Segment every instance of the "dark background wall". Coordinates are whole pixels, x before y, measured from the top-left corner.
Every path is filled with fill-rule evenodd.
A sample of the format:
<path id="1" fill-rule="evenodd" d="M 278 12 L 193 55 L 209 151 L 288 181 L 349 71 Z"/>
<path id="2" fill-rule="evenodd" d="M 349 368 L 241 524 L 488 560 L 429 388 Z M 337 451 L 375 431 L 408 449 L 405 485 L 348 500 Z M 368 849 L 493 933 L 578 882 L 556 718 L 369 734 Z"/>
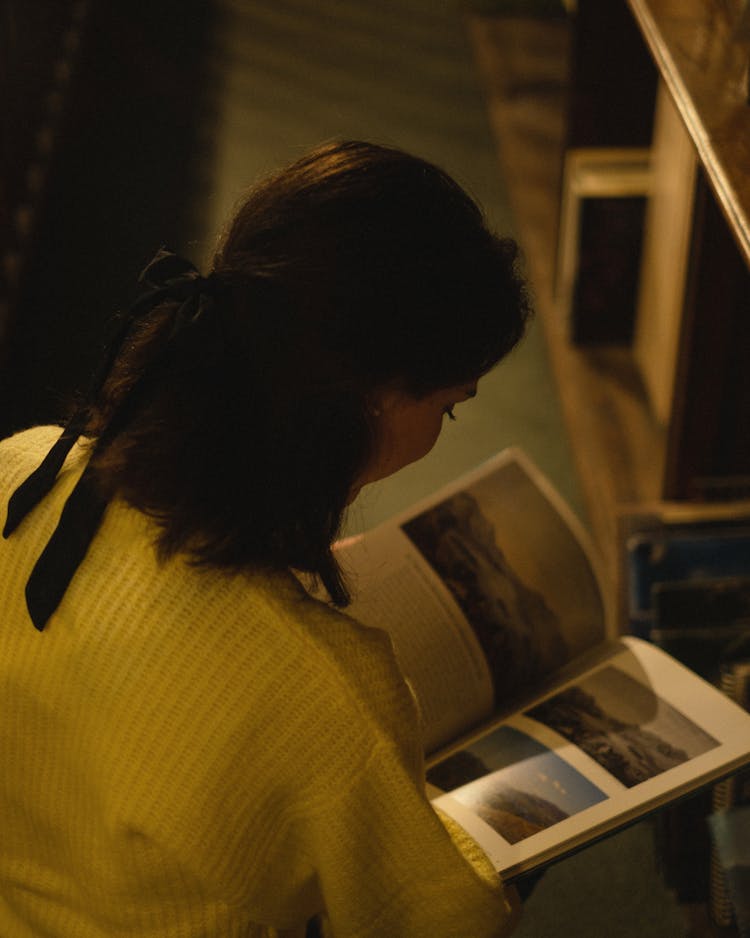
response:
<path id="1" fill-rule="evenodd" d="M 0 294 L 2 325 L 0 389 L 0 434 L 64 416 L 75 390 L 84 385 L 100 352 L 109 318 L 133 296 L 137 274 L 162 243 L 180 250 L 191 237 L 201 211 L 201 159 L 211 147 L 210 123 L 201 102 L 210 80 L 205 64 L 212 19 L 210 0 L 88 0 L 2 0 L 0 30 L 3 159 L 0 198 L 3 261 Z"/>

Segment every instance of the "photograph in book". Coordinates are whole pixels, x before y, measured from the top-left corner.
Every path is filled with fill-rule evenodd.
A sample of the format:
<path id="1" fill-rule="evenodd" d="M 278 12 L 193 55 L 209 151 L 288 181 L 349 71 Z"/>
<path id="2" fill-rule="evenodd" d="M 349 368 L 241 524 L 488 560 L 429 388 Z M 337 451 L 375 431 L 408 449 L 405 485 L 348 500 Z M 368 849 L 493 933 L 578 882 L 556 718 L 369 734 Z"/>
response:
<path id="1" fill-rule="evenodd" d="M 610 666 L 602 669 L 529 711 L 525 715 L 546 725 L 573 743 L 628 788 L 639 784 L 718 746 L 719 742 L 642 683 L 615 667 Z"/>
<path id="2" fill-rule="evenodd" d="M 496 700 L 511 699 L 537 679 L 558 668 L 601 639 L 605 617 L 597 584 L 588 562 L 582 562 L 582 548 L 563 519 L 555 511 L 518 462 L 502 464 L 491 476 L 481 478 L 401 524 L 402 530 L 450 592 L 475 633 L 495 679 Z"/>
<path id="3" fill-rule="evenodd" d="M 530 736 L 511 726 L 501 726 L 428 771 L 428 783 L 443 791 L 450 791 L 452 798 L 469 808 L 510 844 L 515 844 L 605 799 L 607 795 L 552 751 Z"/>
<path id="4" fill-rule="evenodd" d="M 605 606 L 585 530 L 537 468 L 519 449 L 507 449 L 396 517 L 372 529 L 336 543 L 336 554 L 353 592 L 347 612 L 354 620 L 388 632 L 401 668 L 419 701 L 426 752 L 434 753 L 499 712 L 530 699 L 534 688 L 611 638 L 612 619 Z"/>

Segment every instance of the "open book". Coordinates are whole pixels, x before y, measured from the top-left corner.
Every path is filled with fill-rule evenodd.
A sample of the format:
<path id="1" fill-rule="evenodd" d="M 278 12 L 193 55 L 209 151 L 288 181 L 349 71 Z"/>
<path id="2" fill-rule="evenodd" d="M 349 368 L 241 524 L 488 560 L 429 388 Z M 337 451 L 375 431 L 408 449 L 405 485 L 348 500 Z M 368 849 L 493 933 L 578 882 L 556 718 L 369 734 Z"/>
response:
<path id="1" fill-rule="evenodd" d="M 508 882 L 750 763 L 750 714 L 651 643 L 616 636 L 584 530 L 547 481 L 520 450 L 507 450 L 397 518 L 337 545 L 338 557 L 349 576 L 356 599 L 348 611 L 361 622 L 390 631 L 401 666 L 421 704 L 426 736 L 429 792 L 435 804 L 461 824 L 482 847 Z"/>

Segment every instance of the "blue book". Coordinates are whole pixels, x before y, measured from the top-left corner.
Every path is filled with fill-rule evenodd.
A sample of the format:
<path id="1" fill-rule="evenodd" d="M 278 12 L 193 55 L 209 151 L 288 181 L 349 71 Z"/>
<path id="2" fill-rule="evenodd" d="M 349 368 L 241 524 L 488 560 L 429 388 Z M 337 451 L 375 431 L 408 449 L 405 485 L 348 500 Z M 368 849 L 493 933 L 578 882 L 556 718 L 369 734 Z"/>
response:
<path id="1" fill-rule="evenodd" d="M 679 526 L 630 535 L 626 543 L 628 582 L 628 614 L 631 633 L 648 639 L 654 624 L 654 590 L 657 584 L 694 580 L 707 581 L 750 576 L 750 526 L 729 525 L 720 527 L 701 528 Z"/>

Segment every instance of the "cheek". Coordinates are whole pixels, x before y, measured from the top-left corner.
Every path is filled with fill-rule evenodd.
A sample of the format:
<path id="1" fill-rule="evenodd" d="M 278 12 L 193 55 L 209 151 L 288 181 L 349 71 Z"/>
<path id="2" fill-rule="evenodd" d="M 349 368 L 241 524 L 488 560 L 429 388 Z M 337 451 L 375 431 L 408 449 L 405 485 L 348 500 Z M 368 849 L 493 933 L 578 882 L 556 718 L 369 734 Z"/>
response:
<path id="1" fill-rule="evenodd" d="M 434 417 L 420 425 L 418 429 L 415 429 L 411 442 L 411 447 L 412 453 L 410 461 L 415 461 L 427 455 L 432 449 L 439 438 L 443 423 L 442 412 L 439 416 Z"/>
<path id="2" fill-rule="evenodd" d="M 427 412 L 401 414 L 398 418 L 381 427 L 381 436 L 373 464 L 364 479 L 369 482 L 384 478 L 419 460 L 430 452 L 438 439 L 443 425 L 443 416 L 442 409 L 436 411 L 432 408 Z"/>

